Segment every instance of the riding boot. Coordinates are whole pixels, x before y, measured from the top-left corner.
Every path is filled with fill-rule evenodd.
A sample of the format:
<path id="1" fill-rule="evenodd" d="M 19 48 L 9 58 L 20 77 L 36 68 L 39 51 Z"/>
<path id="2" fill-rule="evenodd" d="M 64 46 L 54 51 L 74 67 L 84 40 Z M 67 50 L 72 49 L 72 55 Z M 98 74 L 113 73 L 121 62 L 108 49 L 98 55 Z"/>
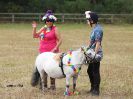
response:
<path id="1" fill-rule="evenodd" d="M 99 85 L 94 85 L 94 88 L 92 92 L 91 92 L 93 96 L 99 96 L 100 93 L 99 89 Z"/>
<path id="2" fill-rule="evenodd" d="M 91 84 L 91 88 L 88 92 L 88 94 L 91 94 L 94 88 L 94 86 L 95 85 Z"/>
<path id="3" fill-rule="evenodd" d="M 51 90 L 55 90 L 56 89 L 55 84 L 55 78 L 50 77 L 51 84 L 50 88 Z"/>

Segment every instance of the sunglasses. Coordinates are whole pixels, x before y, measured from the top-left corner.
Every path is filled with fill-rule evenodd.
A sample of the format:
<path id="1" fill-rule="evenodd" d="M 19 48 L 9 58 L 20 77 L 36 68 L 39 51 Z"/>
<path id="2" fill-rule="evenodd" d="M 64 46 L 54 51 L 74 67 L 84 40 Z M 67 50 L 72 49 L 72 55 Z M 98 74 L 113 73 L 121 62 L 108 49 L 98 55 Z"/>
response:
<path id="1" fill-rule="evenodd" d="M 46 22 L 53 22 L 53 20 L 46 20 Z"/>

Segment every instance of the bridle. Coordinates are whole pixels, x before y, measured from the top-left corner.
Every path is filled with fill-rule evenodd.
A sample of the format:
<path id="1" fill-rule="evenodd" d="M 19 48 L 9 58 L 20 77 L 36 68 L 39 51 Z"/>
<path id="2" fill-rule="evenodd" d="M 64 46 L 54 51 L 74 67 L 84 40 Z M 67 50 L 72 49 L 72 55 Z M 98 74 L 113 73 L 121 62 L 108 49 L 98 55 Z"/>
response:
<path id="1" fill-rule="evenodd" d="M 87 56 L 86 51 L 84 51 L 85 59 L 85 63 L 88 63 L 86 64 L 90 63 L 88 55 Z"/>
<path id="2" fill-rule="evenodd" d="M 86 51 L 87 52 L 86 50 L 82 48 L 83 53 L 84 51 L 85 59 L 84 63 L 87 64 L 88 64 L 92 61 L 90 59 L 92 58 L 88 56 L 90 55 L 87 55 Z"/>

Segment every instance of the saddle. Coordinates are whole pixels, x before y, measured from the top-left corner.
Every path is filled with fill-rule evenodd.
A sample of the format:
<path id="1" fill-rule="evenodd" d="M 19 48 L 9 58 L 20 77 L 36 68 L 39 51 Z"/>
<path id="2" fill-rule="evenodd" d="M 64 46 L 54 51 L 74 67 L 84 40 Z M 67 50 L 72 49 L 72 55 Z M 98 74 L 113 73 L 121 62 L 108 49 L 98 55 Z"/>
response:
<path id="1" fill-rule="evenodd" d="M 67 54 L 63 53 L 58 53 L 58 54 L 54 56 L 54 59 L 59 62 L 59 66 L 61 69 L 62 73 L 64 76 L 65 78 L 66 76 L 64 72 L 63 65 L 63 57 Z"/>

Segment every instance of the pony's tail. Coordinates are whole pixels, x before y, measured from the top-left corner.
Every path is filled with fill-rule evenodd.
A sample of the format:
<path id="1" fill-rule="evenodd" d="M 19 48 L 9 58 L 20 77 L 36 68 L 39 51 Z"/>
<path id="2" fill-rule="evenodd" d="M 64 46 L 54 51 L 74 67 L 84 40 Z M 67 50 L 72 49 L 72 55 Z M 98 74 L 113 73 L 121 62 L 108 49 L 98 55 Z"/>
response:
<path id="1" fill-rule="evenodd" d="M 40 75 L 37 68 L 35 68 L 35 72 L 34 70 L 32 76 L 31 80 L 31 84 L 33 87 L 37 85 L 39 81 L 40 77 Z"/>

